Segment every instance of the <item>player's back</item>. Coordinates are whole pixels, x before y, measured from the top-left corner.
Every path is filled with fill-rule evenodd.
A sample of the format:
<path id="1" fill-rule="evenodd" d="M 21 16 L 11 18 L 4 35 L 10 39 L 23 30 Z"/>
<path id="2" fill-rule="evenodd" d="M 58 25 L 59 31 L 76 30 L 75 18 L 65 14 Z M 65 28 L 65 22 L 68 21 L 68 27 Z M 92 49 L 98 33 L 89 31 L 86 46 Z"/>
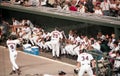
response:
<path id="1" fill-rule="evenodd" d="M 80 63 L 85 65 L 85 64 L 89 65 L 88 64 L 90 65 L 90 63 L 93 58 L 91 54 L 87 53 L 82 53 L 79 55 L 78 56 L 77 62 L 78 60 Z"/>
<path id="2" fill-rule="evenodd" d="M 56 31 L 52 31 L 51 34 L 51 39 L 55 40 L 59 40 L 59 38 L 62 38 L 62 35 L 59 31 L 55 30 Z"/>
<path id="3" fill-rule="evenodd" d="M 18 40 L 7 40 L 7 45 L 10 52 L 11 53 L 15 53 L 16 51 L 16 45 L 20 43 L 20 41 Z"/>

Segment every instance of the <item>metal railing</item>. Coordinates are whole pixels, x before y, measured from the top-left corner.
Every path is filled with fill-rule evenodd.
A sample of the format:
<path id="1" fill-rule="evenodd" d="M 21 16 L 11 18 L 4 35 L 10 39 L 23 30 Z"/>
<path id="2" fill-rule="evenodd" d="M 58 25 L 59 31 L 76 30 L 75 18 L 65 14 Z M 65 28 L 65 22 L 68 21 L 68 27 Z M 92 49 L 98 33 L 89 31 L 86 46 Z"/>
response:
<path id="1" fill-rule="evenodd" d="M 117 60 L 120 61 L 120 59 L 113 58 L 107 55 L 107 53 L 99 53 L 99 52 L 91 51 L 89 53 L 92 54 L 95 59 L 96 62 L 96 69 L 95 72 L 96 72 L 96 76 L 115 76 L 115 74 L 112 67 L 111 67 L 111 65 L 114 66 L 111 64 L 110 59 L 112 59 L 112 60 Z M 104 58 L 103 62 L 99 61 L 100 58 L 100 56 L 101 58 Z M 98 65 L 101 64 L 101 66 Z M 104 68 L 104 70 L 102 70 Z M 101 72 L 101 70 L 103 71 Z M 117 74 L 116 76 L 118 76 Z M 105 64 L 104 64 L 105 63 Z M 103 73 L 102 73 L 103 72 Z"/>

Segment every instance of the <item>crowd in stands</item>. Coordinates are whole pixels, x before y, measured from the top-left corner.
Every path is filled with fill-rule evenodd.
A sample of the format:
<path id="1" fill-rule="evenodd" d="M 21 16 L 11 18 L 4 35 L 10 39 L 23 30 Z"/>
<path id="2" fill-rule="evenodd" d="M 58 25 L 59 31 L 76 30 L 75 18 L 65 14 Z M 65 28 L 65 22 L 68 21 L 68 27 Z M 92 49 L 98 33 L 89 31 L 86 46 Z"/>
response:
<path id="1" fill-rule="evenodd" d="M 116 17 L 120 16 L 120 1 L 118 0 L 11 0 L 11 3 L 15 4 L 19 4 L 27 7 L 32 6 L 44 6 L 48 7 L 57 8 L 60 10 L 73 11 L 77 11 L 81 13 L 81 14 L 88 13 L 89 13 L 102 16 L 102 15 L 107 16 L 111 16 Z"/>

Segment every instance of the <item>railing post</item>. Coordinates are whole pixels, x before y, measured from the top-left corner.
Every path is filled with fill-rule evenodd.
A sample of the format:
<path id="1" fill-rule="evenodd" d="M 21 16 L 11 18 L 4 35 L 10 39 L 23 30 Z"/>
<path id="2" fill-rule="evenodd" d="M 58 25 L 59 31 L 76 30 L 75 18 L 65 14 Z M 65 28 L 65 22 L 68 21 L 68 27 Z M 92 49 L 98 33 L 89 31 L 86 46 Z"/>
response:
<path id="1" fill-rule="evenodd" d="M 98 59 L 97 55 L 95 55 L 96 67 L 96 76 L 98 76 L 98 67 L 99 69 L 98 64 Z"/>

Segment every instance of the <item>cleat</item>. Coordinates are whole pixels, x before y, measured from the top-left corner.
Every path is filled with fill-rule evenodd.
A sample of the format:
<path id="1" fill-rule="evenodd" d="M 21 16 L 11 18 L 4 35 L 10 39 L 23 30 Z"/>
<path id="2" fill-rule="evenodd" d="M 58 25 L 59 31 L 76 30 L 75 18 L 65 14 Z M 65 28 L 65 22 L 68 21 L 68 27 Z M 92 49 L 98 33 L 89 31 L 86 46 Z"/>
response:
<path id="1" fill-rule="evenodd" d="M 17 69 L 17 74 L 20 75 L 21 75 L 21 73 L 20 69 Z"/>
<path id="2" fill-rule="evenodd" d="M 51 58 L 55 60 L 57 58 L 54 56 Z"/>
<path id="3" fill-rule="evenodd" d="M 21 72 L 18 72 L 18 75 L 21 75 Z"/>
<path id="4" fill-rule="evenodd" d="M 78 74 L 78 70 L 74 69 L 74 73 L 77 74 Z"/>
<path id="5" fill-rule="evenodd" d="M 59 74 L 61 76 L 66 75 L 66 72 L 62 71 L 59 71 L 58 75 Z"/>
<path id="6" fill-rule="evenodd" d="M 17 74 L 16 73 L 16 71 L 12 71 L 12 73 L 11 71 L 9 75 Z"/>

